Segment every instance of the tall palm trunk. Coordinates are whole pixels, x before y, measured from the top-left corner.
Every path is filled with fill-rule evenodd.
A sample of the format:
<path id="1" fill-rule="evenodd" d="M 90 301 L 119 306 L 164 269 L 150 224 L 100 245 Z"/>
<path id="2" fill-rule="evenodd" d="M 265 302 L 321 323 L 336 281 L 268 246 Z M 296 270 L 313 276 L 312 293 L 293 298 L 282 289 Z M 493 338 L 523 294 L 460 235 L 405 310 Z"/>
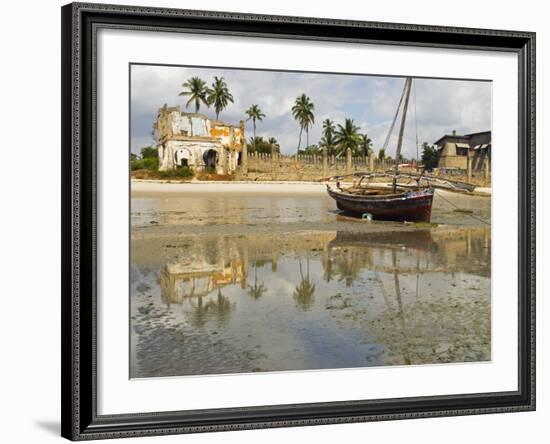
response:
<path id="1" fill-rule="evenodd" d="M 253 128 L 254 142 L 253 144 L 254 148 L 255 153 L 256 151 L 256 120 L 257 119 L 253 118 Z"/>
<path id="2" fill-rule="evenodd" d="M 300 127 L 299 139 L 298 150 L 300 149 L 301 145 L 301 139 L 302 135 L 303 127 Z"/>

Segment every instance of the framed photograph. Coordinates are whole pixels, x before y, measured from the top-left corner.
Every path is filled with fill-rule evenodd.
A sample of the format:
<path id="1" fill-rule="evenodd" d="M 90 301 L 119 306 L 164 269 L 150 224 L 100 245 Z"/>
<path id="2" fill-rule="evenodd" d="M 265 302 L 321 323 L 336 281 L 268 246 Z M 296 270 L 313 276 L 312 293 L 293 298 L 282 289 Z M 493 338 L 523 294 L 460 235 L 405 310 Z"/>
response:
<path id="1" fill-rule="evenodd" d="M 78 440 L 535 410 L 535 34 L 526 32 L 74 3 L 62 7 L 62 436 Z"/>

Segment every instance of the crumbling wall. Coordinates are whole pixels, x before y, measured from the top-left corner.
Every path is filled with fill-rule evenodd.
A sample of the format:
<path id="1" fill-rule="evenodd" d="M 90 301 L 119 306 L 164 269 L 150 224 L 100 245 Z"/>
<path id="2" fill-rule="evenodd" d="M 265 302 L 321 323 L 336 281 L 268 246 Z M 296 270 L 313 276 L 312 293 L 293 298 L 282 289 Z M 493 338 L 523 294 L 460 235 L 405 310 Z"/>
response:
<path id="1" fill-rule="evenodd" d="M 386 172 L 394 170 L 395 159 L 387 159 L 381 160 L 373 157 L 370 159 L 364 156 L 353 157 L 343 156 L 327 156 L 325 160 L 322 155 L 286 155 L 262 153 L 249 153 L 248 158 L 248 174 L 244 175 L 241 171 L 237 171 L 237 179 L 289 181 L 316 181 L 330 176 L 343 175 L 359 172 Z M 404 167 L 399 170 L 407 173 L 417 171 L 414 161 L 410 168 Z"/>
<path id="2" fill-rule="evenodd" d="M 202 170 L 209 166 L 205 160 L 205 156 L 210 159 L 215 158 L 215 168 L 217 173 L 222 174 L 232 173 L 237 169 L 239 161 L 239 154 L 243 149 L 245 143 L 244 122 L 241 121 L 239 126 L 230 125 L 218 120 L 212 121 L 200 113 L 180 113 L 180 107 L 169 107 L 165 106 L 159 109 L 155 127 L 158 133 L 159 170 L 163 171 L 185 166 L 192 168 L 198 171 Z"/>

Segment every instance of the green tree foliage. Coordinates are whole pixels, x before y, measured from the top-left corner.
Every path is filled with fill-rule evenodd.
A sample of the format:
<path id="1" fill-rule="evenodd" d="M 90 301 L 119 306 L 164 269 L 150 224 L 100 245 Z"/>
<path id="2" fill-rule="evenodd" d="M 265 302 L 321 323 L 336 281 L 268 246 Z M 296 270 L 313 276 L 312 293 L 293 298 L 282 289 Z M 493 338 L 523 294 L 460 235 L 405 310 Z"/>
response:
<path id="1" fill-rule="evenodd" d="M 291 109 L 293 116 L 300 126 L 299 141 L 297 150 L 299 150 L 301 145 L 301 140 L 302 134 L 305 129 L 306 133 L 306 145 L 309 146 L 309 129 L 314 123 L 314 105 L 311 101 L 309 97 L 304 94 L 300 95 L 302 96 L 297 97 L 295 103 Z"/>
<path id="2" fill-rule="evenodd" d="M 299 155 L 305 155 L 322 154 L 322 150 L 320 146 L 315 144 L 313 144 L 303 149 L 298 150 L 297 153 Z"/>
<path id="3" fill-rule="evenodd" d="M 360 138 L 358 146 L 358 155 L 368 156 L 369 154 L 373 152 L 372 145 L 372 141 L 365 132 L 364 134 L 360 134 Z"/>
<path id="4" fill-rule="evenodd" d="M 335 138 L 335 127 L 334 123 L 331 119 L 327 118 L 322 122 L 323 128 L 323 135 L 319 143 L 319 148 L 326 148 L 327 152 L 327 155 L 331 156 L 335 154 L 336 145 Z"/>
<path id="5" fill-rule="evenodd" d="M 275 138 L 271 138 L 266 140 L 262 137 L 251 137 L 247 143 L 247 151 L 250 153 L 255 153 L 253 152 L 259 153 L 272 154 L 272 148 L 275 153 L 280 153 L 280 146 Z"/>
<path id="6" fill-rule="evenodd" d="M 383 147 L 381 150 L 380 148 L 378 155 L 378 159 L 382 160 L 386 159 L 386 155 L 385 150 Z"/>
<path id="7" fill-rule="evenodd" d="M 268 140 L 268 142 L 273 149 L 274 152 L 279 153 L 280 153 L 280 145 L 275 137 L 270 137 Z"/>
<path id="8" fill-rule="evenodd" d="M 423 165 L 426 170 L 431 170 L 437 167 L 439 158 L 438 150 L 434 146 L 430 146 L 427 142 L 423 142 L 422 149 L 421 161 Z"/>
<path id="9" fill-rule="evenodd" d="M 147 170 L 154 171 L 158 170 L 159 161 L 158 156 L 158 150 L 154 147 L 143 147 L 140 152 L 141 158 L 132 153 L 131 152 L 130 159 L 130 165 L 132 171 L 139 170 Z"/>
<path id="10" fill-rule="evenodd" d="M 208 105 L 213 106 L 216 114 L 216 120 L 219 120 L 219 115 L 229 104 L 234 102 L 233 96 L 229 91 L 227 84 L 223 77 L 214 77 L 214 81 L 212 84 L 212 88 L 208 90 L 207 97 Z"/>
<path id="11" fill-rule="evenodd" d="M 187 179 L 193 177 L 194 175 L 193 171 L 188 167 L 180 167 L 172 170 L 158 171 L 156 172 L 156 176 L 161 179 L 169 179 L 173 178 L 175 179 L 180 178 Z"/>
<path id="12" fill-rule="evenodd" d="M 154 171 L 158 170 L 158 164 L 159 166 L 158 158 L 148 157 L 149 158 L 137 159 L 131 160 L 131 171 L 140 170 L 147 170 Z"/>
<path id="13" fill-rule="evenodd" d="M 208 107 L 209 105 L 208 96 L 210 92 L 207 86 L 205 81 L 198 77 L 193 77 L 181 85 L 182 87 L 187 89 L 179 93 L 180 96 L 189 96 L 189 99 L 186 103 L 186 109 L 193 101 L 195 104 L 195 112 L 199 112 L 200 107 L 201 103 Z"/>
<path id="14" fill-rule="evenodd" d="M 344 124 L 345 125 L 338 124 L 335 135 L 335 141 L 337 145 L 337 149 L 338 155 L 345 154 L 347 149 L 350 148 L 355 155 L 356 153 L 361 141 L 361 136 L 359 133 L 359 128 L 354 122 L 352 118 L 346 118 Z"/>
<path id="15" fill-rule="evenodd" d="M 267 116 L 261 111 L 261 110 L 257 104 L 253 104 L 245 112 L 248 116 L 247 121 L 252 119 L 253 125 L 253 141 L 256 141 L 256 121 L 263 121 L 263 118 Z"/>
<path id="16" fill-rule="evenodd" d="M 149 147 L 143 147 L 140 152 L 141 156 L 142 159 L 149 158 L 158 158 L 158 149 L 155 147 L 147 146 Z"/>

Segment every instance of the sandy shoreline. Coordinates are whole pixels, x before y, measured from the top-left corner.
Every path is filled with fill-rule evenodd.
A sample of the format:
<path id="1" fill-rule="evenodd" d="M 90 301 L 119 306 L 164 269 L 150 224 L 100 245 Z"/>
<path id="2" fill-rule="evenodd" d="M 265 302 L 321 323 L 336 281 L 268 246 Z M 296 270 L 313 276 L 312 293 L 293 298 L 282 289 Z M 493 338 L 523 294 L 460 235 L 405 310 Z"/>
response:
<path id="1" fill-rule="evenodd" d="M 155 180 L 147 180 L 131 179 L 131 192 L 133 196 L 167 194 L 175 195 L 179 194 L 210 193 L 218 193 L 222 192 L 230 194 L 233 193 L 276 194 L 280 195 L 291 194 L 308 194 L 321 195 L 325 193 L 326 187 L 324 183 L 316 182 L 281 182 L 271 181 L 267 182 L 223 181 L 216 182 L 206 181 L 174 182 Z M 490 196 L 491 192 L 491 188 L 486 188 L 478 187 L 475 191 L 477 195 L 481 194 Z"/>
<path id="2" fill-rule="evenodd" d="M 131 189 L 132 195 L 140 195 L 166 193 L 172 194 L 215 193 L 240 193 L 275 194 L 324 194 L 326 188 L 323 183 L 315 182 L 263 182 L 259 183 L 251 182 L 223 181 L 215 182 L 206 181 L 178 182 L 173 182 L 146 180 L 131 180 Z"/>

